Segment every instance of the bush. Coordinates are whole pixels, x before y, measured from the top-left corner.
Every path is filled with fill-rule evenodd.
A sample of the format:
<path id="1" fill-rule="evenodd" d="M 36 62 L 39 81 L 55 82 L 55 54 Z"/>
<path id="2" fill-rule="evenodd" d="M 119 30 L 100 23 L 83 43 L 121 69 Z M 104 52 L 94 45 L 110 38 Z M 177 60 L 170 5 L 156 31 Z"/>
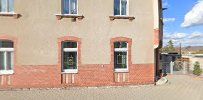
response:
<path id="1" fill-rule="evenodd" d="M 202 69 L 200 67 L 200 63 L 199 62 L 195 62 L 194 67 L 193 74 L 199 76 L 202 74 Z"/>

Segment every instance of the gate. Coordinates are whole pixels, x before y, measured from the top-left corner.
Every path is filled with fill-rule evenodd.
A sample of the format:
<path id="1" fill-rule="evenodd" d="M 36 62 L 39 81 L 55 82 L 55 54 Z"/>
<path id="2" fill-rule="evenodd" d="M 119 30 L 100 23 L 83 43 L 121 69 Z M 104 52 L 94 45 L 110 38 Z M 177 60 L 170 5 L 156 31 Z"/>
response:
<path id="1" fill-rule="evenodd" d="M 171 62 L 171 67 L 170 65 L 172 72 L 171 74 L 190 74 L 191 73 L 190 68 L 190 63 L 189 62 L 181 61 L 173 61 L 175 62 Z"/>
<path id="2" fill-rule="evenodd" d="M 190 64 L 191 65 L 189 62 L 183 61 L 175 61 L 173 62 L 161 62 L 162 73 L 163 72 L 165 74 L 174 74 L 178 75 L 183 74 L 191 74 L 192 72 L 190 68 Z"/>

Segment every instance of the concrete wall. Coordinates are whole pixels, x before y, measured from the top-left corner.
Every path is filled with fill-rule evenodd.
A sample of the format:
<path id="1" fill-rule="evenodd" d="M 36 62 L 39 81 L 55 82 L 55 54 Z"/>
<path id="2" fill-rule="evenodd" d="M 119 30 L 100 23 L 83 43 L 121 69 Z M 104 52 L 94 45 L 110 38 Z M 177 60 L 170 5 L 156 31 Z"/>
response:
<path id="1" fill-rule="evenodd" d="M 84 0 L 79 0 L 79 15 L 84 15 L 84 19 L 80 21 L 72 22 L 71 19 L 66 18 L 61 20 L 57 20 L 55 14 L 61 13 L 61 0 L 52 0 L 51 2 L 47 0 L 33 0 L 29 1 L 25 0 L 15 0 L 15 12 L 21 14 L 22 17 L 15 19 L 11 17 L 0 17 L 0 34 L 5 34 L 16 37 L 18 38 L 17 53 L 17 63 L 21 65 L 53 65 L 57 64 L 58 59 L 57 44 L 57 39 L 64 36 L 75 36 L 82 39 L 82 58 L 81 60 L 83 64 L 110 64 L 110 38 L 123 36 L 124 37 L 132 38 L 133 41 L 132 46 L 132 62 L 137 64 L 146 63 L 154 63 L 153 40 L 153 25 L 154 21 L 153 16 L 153 4 L 152 0 L 130 0 L 129 11 L 129 15 L 135 17 L 135 20 L 131 21 L 122 19 L 118 20 L 110 21 L 109 16 L 113 14 L 113 0 L 89 0 L 88 2 Z"/>

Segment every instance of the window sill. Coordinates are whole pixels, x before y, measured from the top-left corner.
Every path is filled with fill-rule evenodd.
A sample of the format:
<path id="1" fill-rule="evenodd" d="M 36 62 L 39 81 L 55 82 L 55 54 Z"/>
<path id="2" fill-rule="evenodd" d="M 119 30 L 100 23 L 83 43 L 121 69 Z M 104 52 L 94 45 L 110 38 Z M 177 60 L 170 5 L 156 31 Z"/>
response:
<path id="1" fill-rule="evenodd" d="M 70 18 L 82 20 L 84 17 L 83 15 L 77 15 L 71 14 L 73 15 L 69 14 L 56 14 L 57 19 L 60 20 L 63 18 Z"/>
<path id="2" fill-rule="evenodd" d="M 128 69 L 115 69 L 115 72 L 119 72 L 117 73 L 121 72 L 125 73 L 129 72 Z"/>
<path id="3" fill-rule="evenodd" d="M 12 70 L 2 70 L 1 72 L 0 70 L 0 75 L 7 75 L 14 74 L 14 71 Z"/>
<path id="4" fill-rule="evenodd" d="M 116 19 L 129 19 L 131 21 L 135 19 L 135 17 L 133 16 L 118 16 L 114 15 L 116 16 L 109 16 L 110 20 L 112 21 Z"/>
<path id="5" fill-rule="evenodd" d="M 77 74 L 78 72 L 78 70 L 76 69 L 69 69 L 67 70 L 63 70 L 62 74 Z"/>
<path id="6" fill-rule="evenodd" d="M 0 16 L 10 17 L 14 17 L 16 19 L 20 17 L 22 15 L 15 13 L 0 13 Z"/>

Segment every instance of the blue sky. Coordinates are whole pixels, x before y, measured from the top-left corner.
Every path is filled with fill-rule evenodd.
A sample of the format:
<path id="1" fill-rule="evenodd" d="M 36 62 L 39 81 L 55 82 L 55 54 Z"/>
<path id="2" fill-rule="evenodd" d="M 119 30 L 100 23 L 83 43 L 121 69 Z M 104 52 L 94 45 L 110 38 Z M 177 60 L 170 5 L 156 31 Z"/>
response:
<path id="1" fill-rule="evenodd" d="M 168 9 L 163 11 L 164 17 L 164 45 L 166 45 L 169 40 L 173 40 L 174 44 L 177 45 L 182 42 L 183 46 L 203 46 L 203 0 L 163 0 L 163 7 Z"/>

